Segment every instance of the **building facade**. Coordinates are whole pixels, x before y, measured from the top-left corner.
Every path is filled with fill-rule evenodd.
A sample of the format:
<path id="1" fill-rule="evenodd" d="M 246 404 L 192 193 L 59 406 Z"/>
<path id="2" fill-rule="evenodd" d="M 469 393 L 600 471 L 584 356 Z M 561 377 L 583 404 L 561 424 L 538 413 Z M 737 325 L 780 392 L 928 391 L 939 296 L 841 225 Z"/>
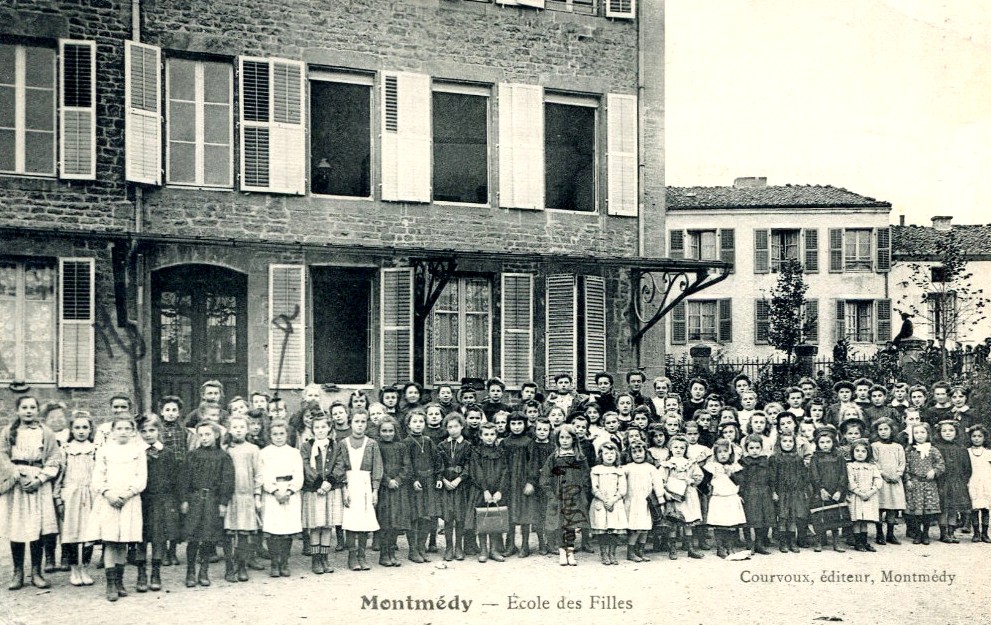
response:
<path id="1" fill-rule="evenodd" d="M 845 336 L 856 353 L 870 355 L 891 338 L 892 303 L 888 277 L 891 266 L 890 204 L 830 186 L 767 186 L 765 178 L 741 178 L 728 187 L 668 187 L 667 192 L 667 236 L 671 258 L 717 259 L 734 264 L 729 278 L 676 306 L 668 318 L 667 352 L 676 357 L 686 354 L 692 345 L 709 345 L 714 353 L 729 359 L 764 359 L 775 355 L 775 349 L 767 343 L 769 303 L 778 278 L 778 268 L 786 258 L 801 262 L 809 289 L 806 295 L 807 343 L 819 346 L 819 353 L 828 358 L 836 341 Z"/>
<path id="2" fill-rule="evenodd" d="M 103 414 L 113 393 L 130 394 L 145 406 L 173 392 L 192 403 L 203 380 L 224 381 L 227 398 L 258 390 L 294 395 L 308 382 L 368 390 L 410 379 L 431 385 L 499 375 L 513 388 L 566 371 L 583 379 L 597 370 L 621 371 L 663 359 L 662 324 L 635 343 L 634 270 L 663 267 L 663 3 L 622 0 L 409 0 L 334 2 L 276 0 L 100 1 L 15 0 L 0 8 L 0 347 L 0 400 L 9 411 L 15 387 Z"/>

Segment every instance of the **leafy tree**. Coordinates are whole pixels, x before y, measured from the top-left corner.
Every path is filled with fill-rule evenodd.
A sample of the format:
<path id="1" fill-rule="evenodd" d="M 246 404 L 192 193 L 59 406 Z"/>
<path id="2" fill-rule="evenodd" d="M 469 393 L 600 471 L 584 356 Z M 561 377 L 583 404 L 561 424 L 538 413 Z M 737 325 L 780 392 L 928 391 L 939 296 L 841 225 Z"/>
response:
<path id="1" fill-rule="evenodd" d="M 809 318 L 805 314 L 806 294 L 809 287 L 804 278 L 804 271 L 800 263 L 794 259 L 787 259 L 780 264 L 777 282 L 768 301 L 769 311 L 768 343 L 786 354 L 787 362 L 791 363 L 796 346 L 805 344 L 809 336 L 812 325 L 817 320 Z"/>
<path id="2" fill-rule="evenodd" d="M 953 346 L 959 334 L 965 334 L 968 328 L 976 326 L 987 318 L 987 308 L 990 301 L 984 294 L 984 290 L 975 286 L 973 273 L 968 269 L 967 252 L 963 249 L 957 230 L 952 228 L 947 231 L 936 231 L 935 245 L 924 261 L 907 263 L 912 274 L 901 285 L 905 291 L 898 300 L 898 307 L 903 316 L 908 315 L 915 319 L 914 325 L 926 327 L 930 338 L 934 339 L 941 363 L 943 380 L 949 378 L 948 352 Z M 920 291 L 923 295 L 920 302 L 917 295 Z"/>

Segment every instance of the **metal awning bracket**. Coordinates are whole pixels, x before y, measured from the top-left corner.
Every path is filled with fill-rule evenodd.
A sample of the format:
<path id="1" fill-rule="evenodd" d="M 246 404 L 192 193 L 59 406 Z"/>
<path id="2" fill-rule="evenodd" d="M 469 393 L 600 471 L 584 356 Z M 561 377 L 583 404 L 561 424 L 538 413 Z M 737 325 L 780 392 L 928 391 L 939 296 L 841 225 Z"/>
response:
<path id="1" fill-rule="evenodd" d="M 457 260 L 448 256 L 447 258 L 416 258 L 410 260 L 414 270 L 414 275 L 416 298 L 414 305 L 414 313 L 417 318 L 425 319 L 436 303 L 447 284 L 454 275 L 457 267 Z"/>
<path id="2" fill-rule="evenodd" d="M 702 267 L 691 269 L 644 269 L 633 267 L 632 278 L 636 291 L 633 301 L 635 316 L 641 327 L 634 329 L 631 340 L 634 346 L 639 346 L 644 335 L 678 304 L 687 298 L 708 288 L 724 280 L 729 276 L 732 266 L 726 265 L 719 267 Z"/>

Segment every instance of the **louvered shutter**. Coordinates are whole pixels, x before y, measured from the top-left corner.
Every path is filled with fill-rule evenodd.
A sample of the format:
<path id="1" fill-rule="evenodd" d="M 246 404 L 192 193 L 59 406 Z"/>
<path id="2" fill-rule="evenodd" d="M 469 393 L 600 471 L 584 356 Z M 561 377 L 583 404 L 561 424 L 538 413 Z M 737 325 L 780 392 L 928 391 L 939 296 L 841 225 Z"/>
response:
<path id="1" fill-rule="evenodd" d="M 671 331 L 671 344 L 686 344 L 687 340 L 686 337 L 687 333 L 686 322 L 686 308 L 684 302 L 680 302 L 671 309 L 672 326 Z"/>
<path id="2" fill-rule="evenodd" d="M 684 231 L 679 229 L 669 231 L 669 250 L 668 254 L 671 259 L 684 259 Z"/>
<path id="3" fill-rule="evenodd" d="M 526 274 L 503 273 L 501 277 L 501 362 L 500 368 L 503 381 L 510 387 L 520 387 L 523 383 L 531 380 L 533 375 L 533 276 Z"/>
<path id="4" fill-rule="evenodd" d="M 807 299 L 803 311 L 803 321 L 805 334 L 804 338 L 806 343 L 815 344 L 819 343 L 819 308 L 817 299 Z"/>
<path id="5" fill-rule="evenodd" d="M 735 263 L 735 229 L 721 229 L 719 232 L 719 256 L 721 261 L 734 265 Z M 734 268 L 731 272 L 735 271 Z"/>
<path id="6" fill-rule="evenodd" d="M 728 343 L 732 342 L 732 300 L 728 298 L 717 300 L 718 318 L 718 341 L 721 343 Z"/>
<path id="7" fill-rule="evenodd" d="M 755 302 L 755 344 L 761 345 L 768 344 L 768 338 L 770 326 L 770 322 L 769 318 L 770 312 L 770 304 L 768 300 L 764 299 L 757 299 Z"/>
<path id="8" fill-rule="evenodd" d="M 834 300 L 835 316 L 835 324 L 834 328 L 835 334 L 835 341 L 839 341 L 846 338 L 846 319 L 845 300 Z"/>
<path id="9" fill-rule="evenodd" d="M 879 299 L 875 301 L 876 323 L 877 334 L 875 340 L 878 343 L 884 343 L 891 340 L 892 336 L 892 323 L 891 318 L 892 312 L 891 299 Z"/>
<path id="10" fill-rule="evenodd" d="M 754 229 L 754 274 L 760 274 L 769 273 L 770 268 L 769 231 L 766 229 Z"/>
<path id="11" fill-rule="evenodd" d="M 531 209 L 542 210 L 544 206 L 544 123 L 543 88 L 537 85 L 500 83 L 498 91 L 499 155 L 499 205 L 504 208 Z"/>
<path id="12" fill-rule="evenodd" d="M 125 50 L 125 177 L 128 181 L 153 185 L 161 185 L 161 154 L 162 150 L 161 135 L 161 50 L 157 47 L 126 40 Z"/>
<path id="13" fill-rule="evenodd" d="M 95 338 L 94 334 L 95 302 L 95 261 L 91 258 L 60 258 L 59 263 L 59 305 L 58 386 L 64 388 L 89 388 L 95 386 Z"/>
<path id="14" fill-rule="evenodd" d="M 59 40 L 59 83 L 59 176 L 64 179 L 95 180 L 96 176 L 96 92 L 96 46 L 94 41 Z"/>
<path id="15" fill-rule="evenodd" d="M 834 273 L 842 272 L 844 267 L 843 244 L 844 230 L 841 228 L 829 228 L 829 272 Z"/>
<path id="16" fill-rule="evenodd" d="M 404 72 L 384 72 L 382 76 L 382 141 L 381 158 L 382 180 L 382 199 L 390 201 L 429 202 L 431 198 L 431 82 L 428 75 Z"/>
<path id="17" fill-rule="evenodd" d="M 305 191 L 305 137 L 303 101 L 305 69 L 301 62 L 284 59 L 263 59 L 240 56 L 239 63 L 241 167 L 240 184 L 242 190 L 302 195 Z"/>
<path id="18" fill-rule="evenodd" d="M 804 269 L 805 273 L 817 273 L 819 270 L 819 262 L 818 229 L 812 228 L 804 229 Z"/>
<path id="19" fill-rule="evenodd" d="M 306 382 L 305 297 L 305 267 L 301 265 L 280 265 L 274 264 L 269 266 L 269 325 L 268 346 L 269 368 L 269 387 L 275 389 L 290 389 L 303 388 Z"/>
<path id="20" fill-rule="evenodd" d="M 607 211 L 609 215 L 624 216 L 637 216 L 639 200 L 638 191 L 638 110 L 637 97 L 633 95 L 607 94 L 607 121 L 608 143 L 607 157 L 608 175 Z"/>
<path id="21" fill-rule="evenodd" d="M 606 10 L 606 17 L 611 18 L 634 19 L 636 12 L 636 0 L 605 0 Z"/>
<path id="22" fill-rule="evenodd" d="M 605 280 L 598 276 L 584 276 L 584 322 L 585 350 L 585 386 L 591 386 L 594 382 L 594 376 L 598 373 L 607 369 L 606 304 Z"/>
<path id="23" fill-rule="evenodd" d="M 565 373 L 575 377 L 577 370 L 577 295 L 576 276 L 568 274 L 547 275 L 545 300 L 546 314 L 545 340 L 546 348 L 546 375 L 548 380 L 552 380 L 554 376 Z"/>
<path id="24" fill-rule="evenodd" d="M 884 227 L 876 229 L 876 272 L 889 272 L 891 265 L 891 242 L 890 227 Z"/>
<path id="25" fill-rule="evenodd" d="M 382 354 L 381 361 L 381 382 L 383 386 L 412 379 L 413 372 L 413 273 L 411 268 L 382 268 L 381 273 L 381 288 L 380 317 Z"/>

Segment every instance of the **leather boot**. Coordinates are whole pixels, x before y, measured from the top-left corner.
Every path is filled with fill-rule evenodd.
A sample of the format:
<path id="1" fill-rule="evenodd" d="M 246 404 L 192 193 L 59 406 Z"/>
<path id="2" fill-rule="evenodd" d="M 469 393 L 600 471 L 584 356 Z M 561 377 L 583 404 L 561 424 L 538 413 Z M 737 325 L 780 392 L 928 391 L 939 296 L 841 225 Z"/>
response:
<path id="1" fill-rule="evenodd" d="M 146 564 L 141 563 L 137 565 L 136 591 L 140 593 L 147 592 L 149 588 L 148 585 Z"/>
<path id="2" fill-rule="evenodd" d="M 196 543 L 189 543 L 186 550 L 187 569 L 185 581 L 186 588 L 191 588 L 196 587 L 197 583 L 196 574 L 196 570 L 197 550 Z"/>
<path id="3" fill-rule="evenodd" d="M 116 567 L 105 567 L 106 583 L 106 597 L 109 602 L 116 602 L 118 599 L 118 595 L 116 585 Z"/>
<path id="4" fill-rule="evenodd" d="M 31 582 L 34 587 L 41 589 L 45 589 L 50 588 L 50 584 L 43 576 L 40 562 L 36 564 L 32 563 L 32 578 Z"/>
<path id="5" fill-rule="evenodd" d="M 125 565 L 121 564 L 117 564 L 116 567 L 115 585 L 118 596 L 122 598 L 129 596 L 124 586 L 124 581 Z"/>
<path id="6" fill-rule="evenodd" d="M 366 562 L 367 534 L 363 532 L 360 535 L 360 540 L 358 541 L 357 558 L 362 571 L 367 571 L 371 569 Z"/>
<path id="7" fill-rule="evenodd" d="M 336 543 L 335 552 L 339 552 L 344 551 L 347 547 L 344 532 L 342 528 L 338 526 L 335 527 Z"/>
<path id="8" fill-rule="evenodd" d="M 478 536 L 480 549 L 478 557 L 478 561 L 481 563 L 487 562 L 489 555 L 489 549 L 487 535 L 482 535 Z"/>
<path id="9" fill-rule="evenodd" d="M 445 538 L 445 548 L 443 560 L 449 562 L 455 560 L 455 540 L 453 528 L 448 527 Z"/>
<path id="10" fill-rule="evenodd" d="M 152 560 L 152 566 L 151 577 L 148 589 L 152 591 L 157 591 L 161 590 L 161 572 L 162 560 Z"/>
<path id="11" fill-rule="evenodd" d="M 876 548 L 872 545 L 869 539 L 867 532 L 861 532 L 861 542 L 866 552 L 876 552 Z"/>
<path id="12" fill-rule="evenodd" d="M 429 552 L 430 529 L 430 525 L 434 521 L 428 520 L 419 522 L 418 526 L 414 528 L 416 532 L 418 553 L 425 563 L 430 562 Z M 438 551 L 434 546 L 434 552 Z M 409 534 L 407 538 L 409 541 Z"/>
<path id="13" fill-rule="evenodd" d="M 626 560 L 634 562 L 642 562 L 644 559 L 640 558 L 636 550 L 636 542 L 633 543 L 628 543 L 627 546 Z"/>
<path id="14" fill-rule="evenodd" d="M 950 543 L 949 536 L 947 529 L 947 526 L 943 525 L 939 525 L 939 541 L 945 543 Z"/>
<path id="15" fill-rule="evenodd" d="M 600 560 L 603 565 L 609 565 L 610 563 L 609 556 L 608 558 L 606 547 L 604 544 L 600 543 L 599 546 Z M 562 555 L 564 559 L 563 564 L 567 564 L 565 549 L 561 549 Z"/>
<path id="16" fill-rule="evenodd" d="M 211 582 L 209 578 L 209 567 L 213 553 L 211 549 L 203 549 L 201 546 L 200 553 L 200 557 L 199 570 L 197 578 L 197 583 L 201 586 L 210 586 Z"/>
<path id="17" fill-rule="evenodd" d="M 280 551 L 279 570 L 280 577 L 288 577 L 291 575 L 289 567 L 291 544 L 291 537 L 283 537 L 281 543 Z"/>
<path id="18" fill-rule="evenodd" d="M 411 529 L 407 534 L 407 540 L 409 547 L 409 551 L 408 560 L 415 563 L 423 563 L 426 561 L 420 551 L 420 533 L 418 529 Z"/>
<path id="19" fill-rule="evenodd" d="M 524 524 L 521 528 L 521 545 L 519 551 L 519 558 L 525 558 L 531 555 L 530 542 L 530 525 Z"/>
<path id="20" fill-rule="evenodd" d="M 374 534 L 378 539 L 378 543 L 380 555 L 379 560 L 379 565 L 385 567 L 391 567 L 392 565 L 389 556 L 389 551 L 393 540 L 389 532 L 380 530 Z M 373 537 L 373 547 L 375 542 Z"/>
<path id="21" fill-rule="evenodd" d="M 895 524 L 891 522 L 886 524 L 887 528 L 886 537 L 886 543 L 893 545 L 900 545 L 900 541 L 895 537 L 894 532 L 894 528 Z"/>
<path id="22" fill-rule="evenodd" d="M 491 554 L 491 560 L 498 562 L 505 562 L 505 555 L 509 550 L 504 546 L 502 534 L 497 533 L 490 535 L 490 541 L 492 545 Z"/>

